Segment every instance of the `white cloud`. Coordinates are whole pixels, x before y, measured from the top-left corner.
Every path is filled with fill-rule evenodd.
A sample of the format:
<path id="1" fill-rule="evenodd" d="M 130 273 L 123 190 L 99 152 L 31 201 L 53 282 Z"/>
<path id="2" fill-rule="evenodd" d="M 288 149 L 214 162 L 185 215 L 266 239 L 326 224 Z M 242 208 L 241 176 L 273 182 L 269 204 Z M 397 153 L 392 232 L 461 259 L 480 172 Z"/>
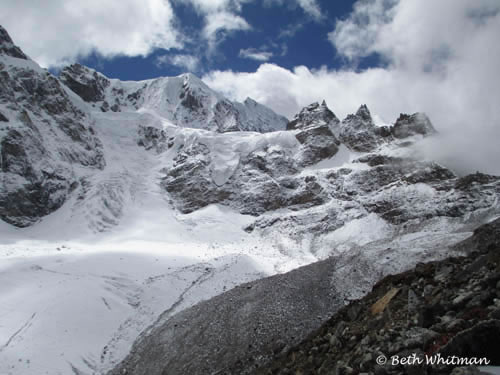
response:
<path id="1" fill-rule="evenodd" d="M 439 145 L 431 144 L 424 150 L 428 155 L 444 161 L 458 170 L 480 170 L 500 173 L 500 149 L 497 144 L 500 137 L 500 83 L 498 76 L 500 61 L 500 50 L 497 46 L 497 39 L 500 34 L 500 3 L 496 0 L 445 0 L 423 3 L 419 0 L 406 0 L 398 2 L 393 8 L 388 7 L 386 1 L 377 0 L 358 2 L 351 17 L 338 23 L 330 38 L 347 58 L 355 60 L 376 52 L 387 62 L 387 67 L 370 69 L 359 72 L 348 69 L 334 71 L 324 68 L 313 72 L 304 66 L 289 70 L 270 64 L 262 64 L 255 73 L 213 72 L 204 77 L 206 83 L 240 101 L 250 96 L 289 117 L 311 102 L 326 99 L 329 106 L 341 117 L 356 110 L 361 103 L 365 103 L 387 123 L 393 122 L 401 112 L 425 111 L 442 134 Z M 381 9 L 389 10 L 389 14 L 382 14 Z"/>
<path id="2" fill-rule="evenodd" d="M 376 50 L 377 41 L 380 37 L 381 31 L 384 25 L 389 24 L 393 20 L 395 13 L 395 5 L 399 2 L 396 0 L 361 0 L 354 4 L 353 11 L 348 19 L 337 21 L 335 30 L 328 34 L 329 39 L 335 46 L 338 52 L 351 60 L 356 58 L 368 56 Z"/>
<path id="3" fill-rule="evenodd" d="M 315 19 L 318 20 L 322 19 L 323 17 L 320 7 L 316 0 L 297 0 L 297 1 L 299 5 L 304 11 Z"/>
<path id="4" fill-rule="evenodd" d="M 203 16 L 205 24 L 203 28 L 202 35 L 209 45 L 210 52 L 216 47 L 217 43 L 224 39 L 228 32 L 243 31 L 250 30 L 251 26 L 244 18 L 239 15 L 242 9 L 242 5 L 253 0 L 172 0 L 174 1 L 190 3 L 198 13 Z"/>
<path id="5" fill-rule="evenodd" d="M 162 55 L 157 57 L 155 61 L 156 65 L 160 67 L 166 65 L 171 65 L 186 69 L 187 72 L 196 72 L 198 69 L 200 61 L 196 56 L 184 54 L 178 54 L 176 55 Z"/>
<path id="6" fill-rule="evenodd" d="M 239 52 L 239 57 L 242 58 L 251 59 L 264 62 L 264 61 L 268 61 L 273 55 L 273 53 L 271 52 L 264 51 L 260 51 L 257 49 L 253 48 L 250 48 L 246 49 L 241 49 Z"/>
<path id="7" fill-rule="evenodd" d="M 212 13 L 221 12 L 236 12 L 236 13 L 241 11 L 242 4 L 247 3 L 254 0 L 176 0 L 174 1 L 186 2 L 190 2 L 200 14 Z"/>
<path id="8" fill-rule="evenodd" d="M 204 36 L 210 43 L 212 46 L 220 38 L 224 35 L 218 35 L 218 31 L 232 31 L 247 30 L 251 29 L 251 27 L 246 20 L 239 16 L 232 13 L 226 12 L 217 12 L 206 15 L 206 24 L 203 30 Z"/>
<path id="9" fill-rule="evenodd" d="M 264 0 L 264 4 L 269 6 L 276 5 L 285 6 L 283 5 L 290 6 L 299 6 L 304 12 L 315 20 L 320 21 L 324 19 L 324 16 L 319 5 L 317 0 Z"/>
<path id="10" fill-rule="evenodd" d="M 85 56 L 95 51 L 106 57 L 121 55 L 133 56 L 146 55 L 156 47 L 166 49 L 182 46 L 182 39 L 172 25 L 174 17 L 170 2 L 162 0 L 93 0 L 77 1 L 55 0 L 41 2 L 28 0 L 3 0 L 0 16 L 0 23 L 8 30 L 15 42 L 32 58 L 44 66 L 58 66 L 75 60 L 80 56 Z"/>

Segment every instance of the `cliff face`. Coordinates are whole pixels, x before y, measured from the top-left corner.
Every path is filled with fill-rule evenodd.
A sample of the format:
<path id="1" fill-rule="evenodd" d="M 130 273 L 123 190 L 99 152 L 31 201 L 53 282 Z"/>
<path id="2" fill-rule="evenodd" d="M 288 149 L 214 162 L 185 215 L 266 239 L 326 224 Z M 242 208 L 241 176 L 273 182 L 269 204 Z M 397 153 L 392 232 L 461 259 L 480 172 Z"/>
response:
<path id="1" fill-rule="evenodd" d="M 101 142 L 95 134 L 91 118 L 79 99 L 58 81 L 54 76 L 42 69 L 13 44 L 5 29 L 0 27 L 0 178 L 2 182 L 0 189 L 0 218 L 8 223 L 21 227 L 28 226 L 62 206 L 71 191 L 77 186 L 79 177 L 74 171 L 76 166 L 91 169 L 103 169 L 105 164 Z"/>

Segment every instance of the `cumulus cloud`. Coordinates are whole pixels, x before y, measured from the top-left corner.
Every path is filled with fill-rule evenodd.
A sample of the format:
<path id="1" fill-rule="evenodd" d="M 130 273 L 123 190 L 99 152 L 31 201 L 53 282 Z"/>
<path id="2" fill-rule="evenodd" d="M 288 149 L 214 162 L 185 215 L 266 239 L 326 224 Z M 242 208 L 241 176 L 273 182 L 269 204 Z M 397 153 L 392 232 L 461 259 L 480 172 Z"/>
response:
<path id="1" fill-rule="evenodd" d="M 261 51 L 260 50 L 253 48 L 249 48 L 247 49 L 241 49 L 239 52 L 239 57 L 242 58 L 251 59 L 259 61 L 267 61 L 273 56 L 273 52 Z"/>
<path id="2" fill-rule="evenodd" d="M 495 0 L 445 0 L 423 3 L 418 0 L 391 1 L 383 0 L 363 1 L 357 3 L 350 17 L 338 22 L 329 37 L 339 53 L 349 60 L 356 60 L 376 53 L 385 63 L 383 67 L 357 71 L 349 68 L 337 70 L 320 69 L 314 71 L 302 66 L 289 70 L 270 64 L 263 64 L 254 73 L 239 73 L 228 71 L 215 71 L 205 76 L 204 80 L 213 87 L 239 100 L 250 96 L 289 117 L 311 102 L 326 99 L 329 106 L 341 117 L 353 112 L 363 102 L 386 123 L 393 122 L 401 112 L 426 112 L 442 135 L 438 145 L 432 141 L 421 151 L 450 165 L 458 171 L 482 170 L 500 174 L 500 152 L 496 142 L 500 137 L 500 83 L 498 77 L 500 62 L 500 49 L 496 47 L 500 28 L 500 3 Z"/>
<path id="3" fill-rule="evenodd" d="M 3 0 L 0 22 L 9 32 L 16 43 L 32 58 L 45 67 L 59 66 L 74 61 L 80 56 L 86 56 L 95 51 L 105 57 L 120 55 L 133 56 L 149 54 L 154 48 L 182 47 L 182 38 L 173 27 L 174 15 L 169 2 L 162 0 L 94 0 L 76 1 L 54 0 L 41 2 L 26 0 Z"/>
<path id="4" fill-rule="evenodd" d="M 200 61 L 196 56 L 184 54 L 177 54 L 173 55 L 161 55 L 156 58 L 155 63 L 159 68 L 166 65 L 170 65 L 178 67 L 183 69 L 188 72 L 193 72 L 191 73 L 197 72 L 199 65 Z"/>

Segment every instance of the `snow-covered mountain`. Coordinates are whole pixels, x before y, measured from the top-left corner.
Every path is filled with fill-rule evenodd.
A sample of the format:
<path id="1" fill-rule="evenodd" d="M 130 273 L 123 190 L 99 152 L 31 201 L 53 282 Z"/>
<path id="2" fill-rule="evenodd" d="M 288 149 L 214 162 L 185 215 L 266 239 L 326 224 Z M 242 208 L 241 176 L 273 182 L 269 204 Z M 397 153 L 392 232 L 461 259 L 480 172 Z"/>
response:
<path id="1" fill-rule="evenodd" d="M 249 98 L 242 103 L 230 101 L 211 89 L 198 78 L 192 74 L 188 73 L 175 77 L 164 77 L 151 80 L 135 82 L 125 82 L 115 79 L 110 79 L 92 69 L 78 64 L 74 64 L 61 70 L 60 80 L 79 95 L 82 99 L 105 112 L 136 111 L 151 113 L 180 127 L 198 128 L 220 132 L 241 131 L 251 131 L 266 132 L 284 129 L 287 123 L 287 118 L 278 115 L 268 108 Z"/>
<path id="2" fill-rule="evenodd" d="M 302 282 L 321 267 L 336 292 L 333 305 L 313 304 L 305 310 L 299 305 L 301 319 L 309 319 L 293 338 L 296 342 L 347 300 L 363 296 L 382 275 L 406 269 L 423 260 L 440 259 L 449 254 L 449 246 L 467 237 L 474 227 L 499 215 L 500 178 L 480 173 L 461 177 L 445 166 L 420 158 L 413 147 L 436 132 L 425 114 L 400 115 L 391 126 L 376 126 L 366 105 L 340 121 L 324 102 L 308 105 L 290 122 L 249 98 L 242 104 L 228 100 L 191 74 L 136 82 L 121 82 L 79 65 L 68 66 L 56 77 L 40 67 L 15 46 L 5 30 L 0 27 L 0 300 L 0 374 L 103 374 L 126 357 L 134 340 L 144 331 L 142 338 L 166 322 L 186 321 L 186 338 L 197 321 L 187 322 L 187 315 L 178 312 L 241 284 L 322 260 L 326 262 L 279 278 L 292 288 L 312 289 Z M 250 352 L 258 357 L 267 346 L 256 344 Z M 248 305 L 248 317 L 267 307 Z M 237 290 L 219 297 L 227 304 Z M 173 341 L 166 345 L 182 347 L 183 341 Z M 294 303 L 292 292 L 287 294 L 287 303 Z M 268 314 L 280 310 L 270 304 Z M 329 289 L 318 286 L 318 295 Z"/>

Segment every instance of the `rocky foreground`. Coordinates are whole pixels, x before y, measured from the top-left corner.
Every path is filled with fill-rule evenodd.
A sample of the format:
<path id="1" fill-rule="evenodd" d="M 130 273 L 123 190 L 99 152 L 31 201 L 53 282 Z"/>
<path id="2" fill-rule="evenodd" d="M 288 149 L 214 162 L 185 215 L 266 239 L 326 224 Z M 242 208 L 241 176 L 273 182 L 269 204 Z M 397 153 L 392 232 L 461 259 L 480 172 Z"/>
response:
<path id="1" fill-rule="evenodd" d="M 459 244 L 456 248 L 467 251 L 467 256 L 450 258 L 442 261 L 418 264 L 413 270 L 387 277 L 380 281 L 367 296 L 344 307 L 319 329 L 297 346 L 277 358 L 267 368 L 258 370 L 255 374 L 435 374 L 473 374 L 479 372 L 473 368 L 463 369 L 457 359 L 488 359 L 490 365 L 500 365 L 500 266 L 500 218 L 477 229 L 472 237 Z M 453 363 L 427 364 L 427 360 L 436 360 L 440 357 Z"/>
<path id="2" fill-rule="evenodd" d="M 362 284 L 363 275 L 372 275 L 375 281 L 379 275 L 369 255 L 370 249 L 348 258 L 334 257 L 287 273 L 245 284 L 184 311 L 169 319 L 160 319 L 138 339 L 129 355 L 110 375 L 129 374 L 355 374 L 362 372 L 384 374 L 412 373 L 419 374 L 447 374 L 451 367 L 393 366 L 388 361 L 386 366 L 377 366 L 376 358 L 382 356 L 386 358 L 433 355 L 486 358 L 493 364 L 500 364 L 497 348 L 500 338 L 500 219 L 476 229 L 473 236 L 453 247 L 454 257 L 435 262 L 417 264 L 415 269 L 383 278 L 366 297 L 342 307 L 346 300 L 344 286 Z M 435 248 L 434 253 L 445 253 L 444 249 Z"/>

